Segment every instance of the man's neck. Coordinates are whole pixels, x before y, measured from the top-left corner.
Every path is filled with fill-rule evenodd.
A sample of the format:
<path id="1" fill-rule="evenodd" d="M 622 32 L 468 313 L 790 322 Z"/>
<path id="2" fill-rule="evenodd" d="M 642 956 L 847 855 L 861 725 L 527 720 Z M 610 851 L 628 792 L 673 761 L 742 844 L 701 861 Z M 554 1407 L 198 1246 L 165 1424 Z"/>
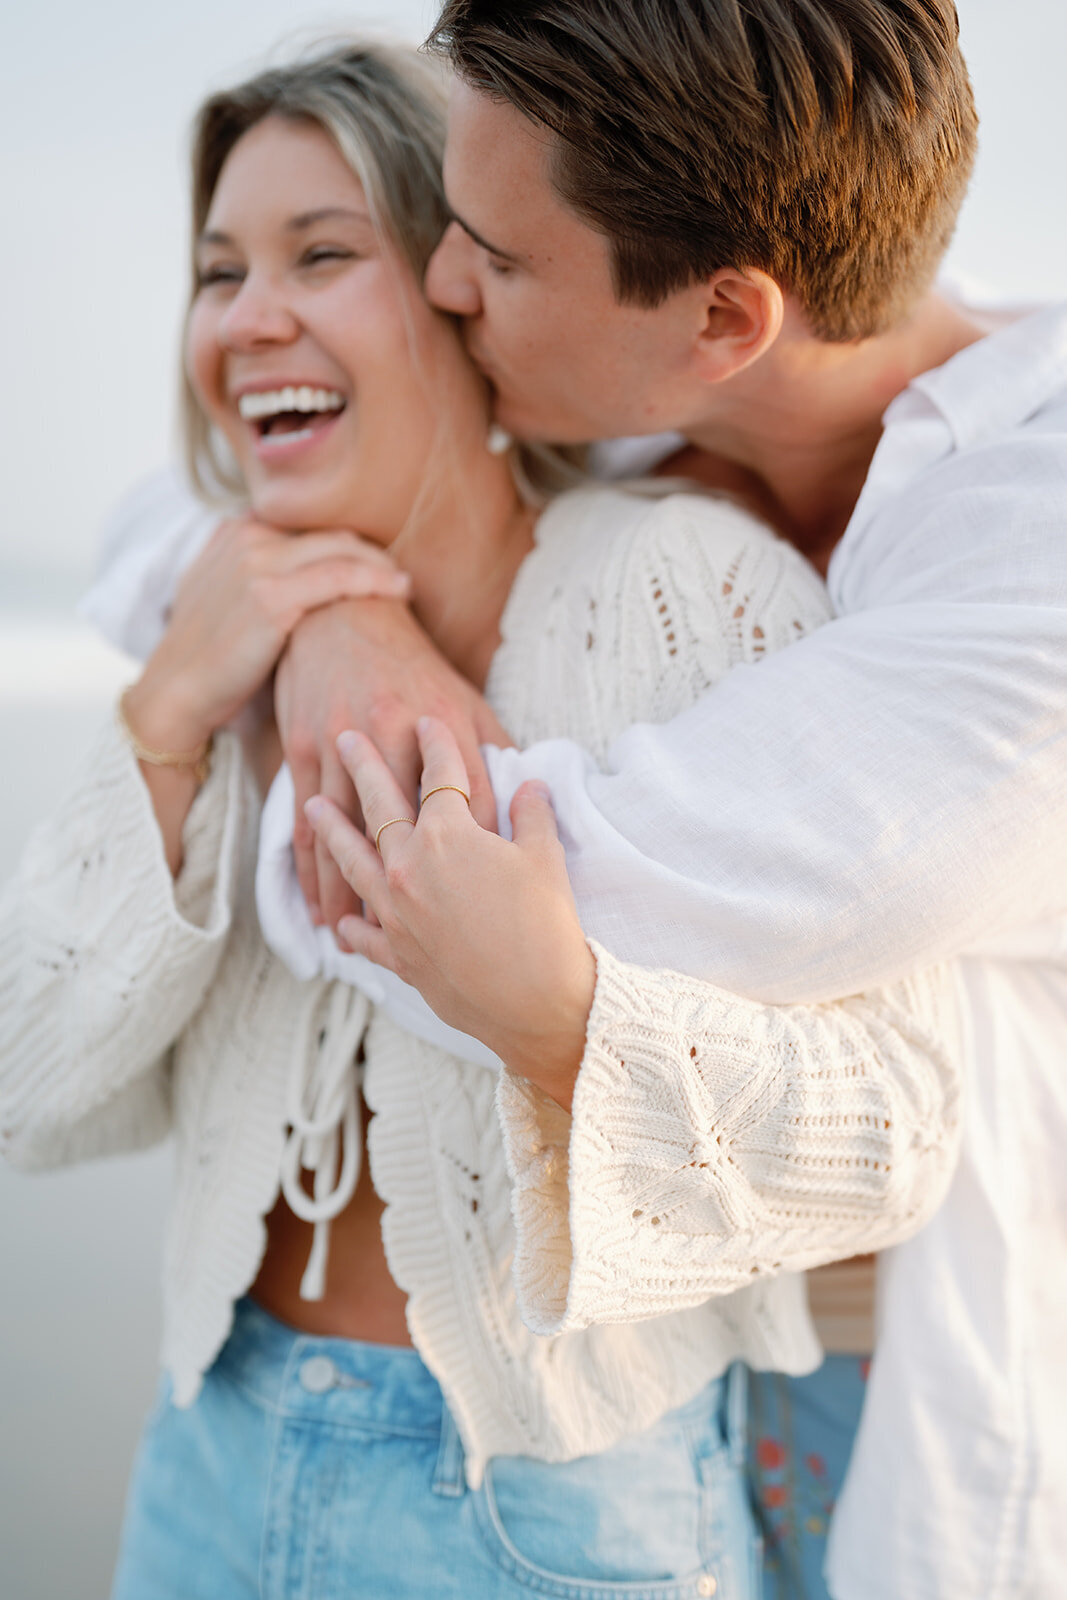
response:
<path id="1" fill-rule="evenodd" d="M 728 415 L 714 415 L 689 430 L 691 446 L 672 461 L 670 468 L 737 495 L 824 572 L 854 510 L 882 433 L 882 418 L 890 402 L 922 373 L 936 368 L 984 335 L 983 328 L 939 296 L 930 295 L 907 325 L 892 333 L 854 345 L 834 345 L 811 339 L 794 324 L 764 358 L 733 381 Z"/>

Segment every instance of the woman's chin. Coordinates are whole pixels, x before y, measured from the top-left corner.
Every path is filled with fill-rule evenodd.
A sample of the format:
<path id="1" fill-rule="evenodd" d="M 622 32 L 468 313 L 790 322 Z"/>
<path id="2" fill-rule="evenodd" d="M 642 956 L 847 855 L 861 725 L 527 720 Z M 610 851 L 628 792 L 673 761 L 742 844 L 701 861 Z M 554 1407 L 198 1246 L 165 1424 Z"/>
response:
<path id="1" fill-rule="evenodd" d="M 250 508 L 255 517 L 278 528 L 299 532 L 344 527 L 351 525 L 351 507 L 346 513 L 338 507 L 337 496 L 321 483 L 264 479 L 264 474 L 248 473 Z"/>

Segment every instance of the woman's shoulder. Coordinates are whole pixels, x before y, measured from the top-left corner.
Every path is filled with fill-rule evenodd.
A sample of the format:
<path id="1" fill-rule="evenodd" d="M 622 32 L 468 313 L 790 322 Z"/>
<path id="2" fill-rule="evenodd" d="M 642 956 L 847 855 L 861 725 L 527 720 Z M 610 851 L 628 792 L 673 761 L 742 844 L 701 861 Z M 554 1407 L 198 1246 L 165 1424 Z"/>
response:
<path id="1" fill-rule="evenodd" d="M 634 720 L 663 721 L 683 710 L 735 666 L 756 663 L 827 621 L 831 614 L 824 584 L 796 552 L 734 503 L 693 492 L 636 493 L 623 488 L 598 486 L 570 492 L 552 503 L 539 520 L 534 549 L 519 572 L 501 622 L 501 641 L 487 687 L 491 702 L 520 744 L 551 736 L 575 738 L 596 754 Z"/>
<path id="2" fill-rule="evenodd" d="M 830 606 L 823 580 L 797 550 L 735 501 L 696 490 L 593 485 L 561 495 L 542 515 L 536 536 L 546 578 L 556 569 L 572 586 L 579 571 L 587 584 L 606 587 L 620 596 L 646 588 L 651 576 L 667 591 L 680 592 L 690 605 L 701 595 L 711 604 L 725 599 L 796 622 L 796 634 L 807 632 L 830 618 Z"/>
<path id="3" fill-rule="evenodd" d="M 551 502 L 540 517 L 536 534 L 537 545 L 546 546 L 581 534 L 588 540 L 614 546 L 672 538 L 698 540 L 709 552 L 719 550 L 732 557 L 738 549 L 749 549 L 811 574 L 816 584 L 821 581 L 802 556 L 763 522 L 731 498 L 694 488 L 659 486 L 655 480 L 639 480 L 630 485 L 590 484 L 568 491 Z"/>

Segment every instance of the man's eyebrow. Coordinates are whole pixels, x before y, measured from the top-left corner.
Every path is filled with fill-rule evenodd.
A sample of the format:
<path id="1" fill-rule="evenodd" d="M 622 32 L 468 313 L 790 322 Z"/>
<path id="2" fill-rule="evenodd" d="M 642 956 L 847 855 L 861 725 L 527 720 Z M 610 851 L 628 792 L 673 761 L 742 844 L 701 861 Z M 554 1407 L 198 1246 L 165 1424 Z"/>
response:
<path id="1" fill-rule="evenodd" d="M 493 245 L 481 235 L 455 211 L 450 210 L 451 218 L 468 236 L 475 243 L 492 255 L 502 260 L 517 264 L 521 258 L 513 254 Z"/>

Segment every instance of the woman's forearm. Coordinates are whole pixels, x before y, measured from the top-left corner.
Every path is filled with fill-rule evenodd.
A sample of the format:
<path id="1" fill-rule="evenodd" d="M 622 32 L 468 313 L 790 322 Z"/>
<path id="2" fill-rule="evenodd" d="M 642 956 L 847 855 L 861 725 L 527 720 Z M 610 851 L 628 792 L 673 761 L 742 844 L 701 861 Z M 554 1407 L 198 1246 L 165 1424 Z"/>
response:
<path id="1" fill-rule="evenodd" d="M 176 882 L 163 862 L 158 827 L 129 746 L 114 723 L 102 730 L 96 749 L 59 809 L 33 832 L 13 881 L 0 899 L 0 1148 L 14 1162 L 32 1166 L 72 1160 L 113 1148 L 135 1148 L 163 1132 L 168 1053 L 212 984 L 230 935 L 239 863 L 254 803 L 235 739 L 221 737 L 212 772 L 184 824 L 184 870 Z"/>
<path id="2" fill-rule="evenodd" d="M 953 1170 L 960 1137 L 960 1079 L 953 984 L 946 969 L 932 969 L 896 985 L 831 1005 L 773 1007 L 745 1000 L 683 975 L 631 966 L 598 949 L 598 981 L 571 1118 L 523 1079 L 503 1075 L 498 1101 L 515 1193 L 517 1282 L 524 1318 L 541 1334 L 657 1315 L 743 1288 L 760 1276 L 798 1270 L 897 1243 L 916 1231 L 939 1206 Z"/>
<path id="3" fill-rule="evenodd" d="M 201 785 L 203 769 L 195 758 L 211 734 L 191 716 L 183 713 L 154 687 L 150 672 L 146 673 L 125 695 L 123 701 L 123 719 L 130 734 L 146 748 L 189 760 L 180 764 L 164 764 L 148 759 L 139 759 L 138 765 L 158 823 L 166 860 L 172 876 L 177 878 L 182 866 L 182 834 L 187 817 Z"/>
<path id="4" fill-rule="evenodd" d="M 151 751 L 191 757 L 188 765 L 158 765 L 149 758 L 140 763 L 162 834 L 167 861 L 174 875 L 181 866 L 181 830 L 198 788 L 196 753 L 243 709 L 268 680 L 295 625 L 306 613 L 341 597 L 397 595 L 405 582 L 385 556 L 353 533 L 342 531 L 290 535 L 248 517 L 222 523 L 182 578 L 166 630 L 139 679 L 124 698 L 123 711 L 134 741 Z"/>

